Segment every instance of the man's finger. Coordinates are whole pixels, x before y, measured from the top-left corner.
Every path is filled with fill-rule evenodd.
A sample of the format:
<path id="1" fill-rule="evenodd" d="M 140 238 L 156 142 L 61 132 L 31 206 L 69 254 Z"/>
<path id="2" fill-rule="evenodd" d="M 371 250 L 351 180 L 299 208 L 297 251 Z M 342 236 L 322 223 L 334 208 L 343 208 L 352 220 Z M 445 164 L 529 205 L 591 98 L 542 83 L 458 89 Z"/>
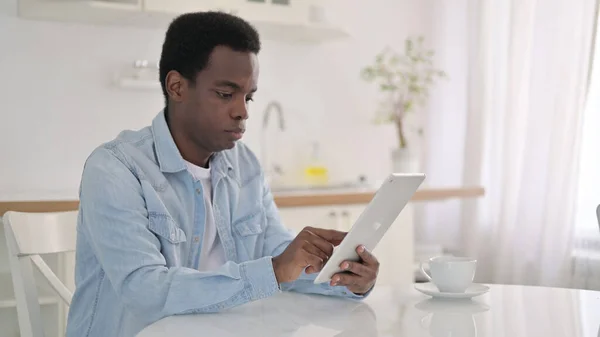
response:
<path id="1" fill-rule="evenodd" d="M 303 242 L 302 248 L 308 253 L 316 256 L 323 260 L 328 260 L 330 256 L 314 245 L 314 243 L 307 240 Z"/>
<path id="2" fill-rule="evenodd" d="M 306 239 L 313 244 L 329 257 L 333 254 L 334 245 L 328 241 L 317 235 L 309 231 L 309 237 Z"/>
<path id="3" fill-rule="evenodd" d="M 373 278 L 375 275 L 375 271 L 371 268 L 369 268 L 369 266 L 362 264 L 358 262 L 346 261 L 344 261 L 340 266 L 340 268 L 347 272 L 350 272 L 359 276 L 361 276 L 367 278 Z"/>
<path id="4" fill-rule="evenodd" d="M 341 242 L 345 237 L 347 233 L 345 232 L 329 229 L 318 228 L 310 227 L 306 227 L 306 230 L 334 244 Z"/>
<path id="5" fill-rule="evenodd" d="M 306 266 L 312 266 L 315 271 L 319 271 L 323 268 L 324 262 L 319 256 L 314 255 L 307 252 L 305 252 L 305 258 L 304 258 Z"/>
<path id="6" fill-rule="evenodd" d="M 356 250 L 359 256 L 364 262 L 366 264 L 370 266 L 378 267 L 379 266 L 379 262 L 375 256 L 370 252 L 363 245 L 359 245 Z"/>
<path id="7" fill-rule="evenodd" d="M 348 286 L 346 287 L 360 286 L 364 279 L 360 276 L 349 273 L 344 272 L 340 273 L 334 274 L 331 280 L 331 285 L 334 286 Z"/>

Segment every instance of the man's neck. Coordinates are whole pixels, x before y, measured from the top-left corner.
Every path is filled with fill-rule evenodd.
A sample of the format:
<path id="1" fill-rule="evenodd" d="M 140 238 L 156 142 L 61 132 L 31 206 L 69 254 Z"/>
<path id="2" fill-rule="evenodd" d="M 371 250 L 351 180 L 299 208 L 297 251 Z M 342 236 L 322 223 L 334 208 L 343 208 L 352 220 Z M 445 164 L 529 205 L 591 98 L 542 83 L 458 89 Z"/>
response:
<path id="1" fill-rule="evenodd" d="M 165 107 L 165 118 L 172 137 L 183 159 L 197 166 L 205 168 L 209 168 L 209 162 L 214 153 L 197 147 L 192 140 L 185 136 L 185 132 L 179 132 L 175 130 L 183 130 L 183 126 L 176 125 L 171 118 L 172 111 Z"/>
<path id="2" fill-rule="evenodd" d="M 197 159 L 189 157 L 182 153 L 182 157 L 187 161 L 197 166 L 204 168 L 209 168 L 210 164 L 210 158 L 211 160 L 213 154 L 212 153 L 207 157 Z"/>

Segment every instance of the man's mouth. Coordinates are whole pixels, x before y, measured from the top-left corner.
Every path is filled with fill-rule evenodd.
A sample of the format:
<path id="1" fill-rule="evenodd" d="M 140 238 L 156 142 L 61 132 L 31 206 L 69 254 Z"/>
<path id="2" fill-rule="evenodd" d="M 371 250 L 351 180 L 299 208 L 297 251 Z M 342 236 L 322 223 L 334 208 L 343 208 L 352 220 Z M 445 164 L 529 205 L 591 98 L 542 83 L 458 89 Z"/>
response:
<path id="1" fill-rule="evenodd" d="M 228 132 L 237 140 L 241 139 L 245 130 L 246 129 L 237 128 L 235 129 L 230 130 L 226 131 Z"/>

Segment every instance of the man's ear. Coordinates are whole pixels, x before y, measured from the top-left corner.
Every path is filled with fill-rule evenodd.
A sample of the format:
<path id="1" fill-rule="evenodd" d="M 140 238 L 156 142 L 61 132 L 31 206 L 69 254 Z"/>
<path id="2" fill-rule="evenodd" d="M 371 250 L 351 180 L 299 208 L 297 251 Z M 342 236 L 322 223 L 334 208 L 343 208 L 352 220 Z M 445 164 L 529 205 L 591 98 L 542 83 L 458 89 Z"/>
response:
<path id="1" fill-rule="evenodd" d="M 175 102 L 179 102 L 183 101 L 187 93 L 188 87 L 188 82 L 178 71 L 172 70 L 167 73 L 165 82 L 166 91 L 170 99 Z"/>

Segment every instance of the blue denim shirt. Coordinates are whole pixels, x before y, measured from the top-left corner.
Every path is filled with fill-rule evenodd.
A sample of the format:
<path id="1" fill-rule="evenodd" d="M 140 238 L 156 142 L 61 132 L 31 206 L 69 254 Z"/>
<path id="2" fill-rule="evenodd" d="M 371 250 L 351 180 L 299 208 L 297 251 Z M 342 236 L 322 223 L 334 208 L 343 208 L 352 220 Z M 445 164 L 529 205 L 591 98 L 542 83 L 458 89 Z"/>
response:
<path id="1" fill-rule="evenodd" d="M 205 216 L 202 185 L 189 174 L 167 126 L 165 115 L 161 111 L 149 127 L 137 131 L 124 131 L 115 139 L 95 149 L 86 161 L 79 191 L 80 201 L 76 253 L 75 280 L 76 288 L 68 316 L 67 337 L 133 337 L 146 326 L 166 316 L 184 314 L 217 312 L 287 290 L 355 298 L 362 298 L 341 287 L 331 287 L 328 283 L 315 285 L 312 281 L 315 276 L 304 274 L 296 281 L 278 286 L 272 266 L 272 257 L 281 253 L 296 235 L 284 227 L 258 161 L 254 154 L 240 141 L 233 149 L 216 153 L 211 160 L 214 212 L 216 225 L 228 262 L 215 271 L 198 272 Z"/>

